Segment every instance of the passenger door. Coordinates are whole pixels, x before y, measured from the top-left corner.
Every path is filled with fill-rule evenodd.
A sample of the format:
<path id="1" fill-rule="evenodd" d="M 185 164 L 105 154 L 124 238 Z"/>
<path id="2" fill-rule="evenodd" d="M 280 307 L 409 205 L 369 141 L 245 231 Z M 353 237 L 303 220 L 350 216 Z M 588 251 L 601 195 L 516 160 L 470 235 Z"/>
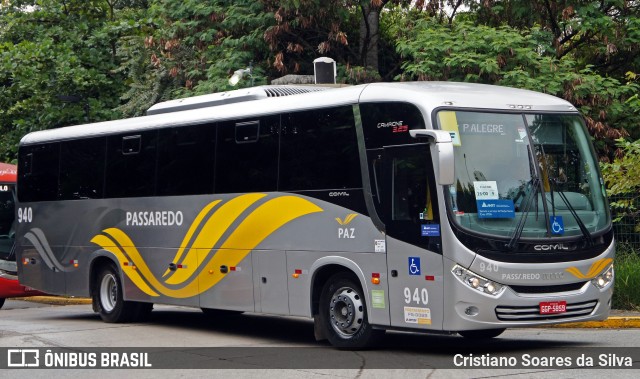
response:
<path id="1" fill-rule="evenodd" d="M 443 281 L 443 264 L 441 250 L 440 225 L 434 172 L 428 144 L 417 144 L 384 148 L 381 187 L 381 211 L 387 234 L 387 258 L 389 281 L 390 317 L 392 326 L 427 329 L 442 329 Z"/>

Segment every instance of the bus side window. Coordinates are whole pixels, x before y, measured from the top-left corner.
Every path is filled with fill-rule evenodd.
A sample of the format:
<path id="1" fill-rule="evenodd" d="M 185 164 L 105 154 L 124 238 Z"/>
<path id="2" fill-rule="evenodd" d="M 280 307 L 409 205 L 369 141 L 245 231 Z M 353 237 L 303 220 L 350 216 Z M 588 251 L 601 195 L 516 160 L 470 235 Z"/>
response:
<path id="1" fill-rule="evenodd" d="M 158 172 L 157 181 L 157 194 L 163 196 L 172 196 L 198 194 L 208 194 L 213 192 L 215 147 L 215 122 L 210 124 L 196 125 L 162 129 L 159 132 Z"/>
<path id="2" fill-rule="evenodd" d="M 279 138 L 280 119 L 279 115 L 261 117 L 259 121 L 254 119 L 225 121 L 218 123 L 217 135 L 215 193 L 229 193 L 275 191 L 277 186 Z"/>
<path id="3" fill-rule="evenodd" d="M 59 142 L 32 146 L 23 148 L 20 155 L 26 158 L 19 163 L 20 169 L 18 178 L 19 194 L 19 198 L 21 202 L 42 201 L 51 201 L 56 200 L 58 193 L 60 146 Z M 29 168 L 23 172 L 22 168 Z"/>
<path id="4" fill-rule="evenodd" d="M 290 113 L 283 116 L 281 131 L 281 145 L 279 190 L 286 191 L 301 191 L 331 189 L 339 189 L 362 188 L 362 183 L 353 110 L 351 106 L 343 106 Z"/>
<path id="5" fill-rule="evenodd" d="M 106 148 L 106 139 L 102 137 L 83 140 L 61 142 L 60 163 L 60 178 L 58 199 L 62 200 L 83 199 L 91 199 L 102 198 L 103 194 L 104 180 L 104 163 Z"/>

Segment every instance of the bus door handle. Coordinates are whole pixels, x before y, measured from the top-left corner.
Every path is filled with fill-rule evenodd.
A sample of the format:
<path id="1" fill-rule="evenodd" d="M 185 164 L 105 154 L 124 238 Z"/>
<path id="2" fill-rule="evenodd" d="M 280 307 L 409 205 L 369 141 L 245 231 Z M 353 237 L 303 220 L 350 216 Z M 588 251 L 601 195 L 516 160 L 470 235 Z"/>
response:
<path id="1" fill-rule="evenodd" d="M 398 275 L 398 271 L 396 270 L 391 270 L 391 276 L 393 277 L 397 277 Z"/>
<path id="2" fill-rule="evenodd" d="M 228 266 L 224 265 L 220 266 L 220 272 L 224 274 L 228 273 L 229 269 Z"/>
<path id="3" fill-rule="evenodd" d="M 177 267 L 178 266 L 174 263 L 170 263 L 169 266 L 169 270 L 172 271 L 176 271 Z"/>

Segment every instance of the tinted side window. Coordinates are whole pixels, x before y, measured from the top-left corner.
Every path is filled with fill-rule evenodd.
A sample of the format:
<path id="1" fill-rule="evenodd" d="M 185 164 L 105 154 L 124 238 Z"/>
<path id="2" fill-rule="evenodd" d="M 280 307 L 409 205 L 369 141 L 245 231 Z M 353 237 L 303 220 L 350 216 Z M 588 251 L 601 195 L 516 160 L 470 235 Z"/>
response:
<path id="1" fill-rule="evenodd" d="M 154 194 L 155 188 L 157 137 L 157 131 L 137 133 L 127 135 L 115 135 L 107 138 L 107 159 L 106 176 L 105 197 L 135 197 L 150 196 Z"/>
<path id="2" fill-rule="evenodd" d="M 159 148 L 157 190 L 158 195 L 170 196 L 212 193 L 214 180 L 215 134 L 215 124 L 205 124 L 159 130 Z"/>
<path id="3" fill-rule="evenodd" d="M 56 200 L 58 192 L 58 185 L 59 163 L 60 147 L 58 143 L 24 147 L 20 150 L 19 174 L 18 179 L 19 199 L 23 202 Z"/>
<path id="4" fill-rule="evenodd" d="M 416 143 L 416 140 L 409 136 L 409 130 L 416 129 L 423 129 L 425 125 L 421 112 L 413 104 L 394 102 L 396 103 L 369 103 L 360 105 L 362 117 L 366 149 L 372 149 L 395 145 Z"/>
<path id="5" fill-rule="evenodd" d="M 60 178 L 60 185 L 58 198 L 62 200 L 79 199 L 94 199 L 103 197 L 104 175 L 104 162 L 106 147 L 106 138 L 94 138 L 80 141 L 70 141 L 61 143 Z"/>
<path id="6" fill-rule="evenodd" d="M 259 191 L 275 191 L 277 187 L 278 161 L 278 135 L 280 116 L 270 116 L 258 119 L 247 119 L 222 122 L 218 124 L 218 135 L 216 167 L 215 193 L 221 193 L 254 192 Z"/>
<path id="7" fill-rule="evenodd" d="M 283 117 L 281 133 L 281 166 L 279 190 L 288 191 L 296 191 L 326 189 L 361 188 L 361 176 L 353 111 L 351 105 L 338 108 L 322 109 L 291 113 Z"/>

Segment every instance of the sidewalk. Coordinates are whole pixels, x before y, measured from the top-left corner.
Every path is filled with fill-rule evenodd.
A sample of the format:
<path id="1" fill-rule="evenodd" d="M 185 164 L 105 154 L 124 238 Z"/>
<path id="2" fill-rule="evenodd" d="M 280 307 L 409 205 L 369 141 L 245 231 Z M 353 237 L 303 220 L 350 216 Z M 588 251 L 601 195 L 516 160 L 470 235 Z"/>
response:
<path id="1" fill-rule="evenodd" d="M 612 310 L 609 318 L 604 321 L 600 321 L 580 322 L 545 326 L 543 327 L 564 328 L 610 328 L 614 329 L 627 328 L 640 328 L 640 312 L 636 311 Z M 32 296 L 34 297 L 14 298 L 14 299 L 26 301 L 30 301 L 54 305 L 91 304 L 91 299 L 87 298 L 74 298 L 50 296 Z"/>

